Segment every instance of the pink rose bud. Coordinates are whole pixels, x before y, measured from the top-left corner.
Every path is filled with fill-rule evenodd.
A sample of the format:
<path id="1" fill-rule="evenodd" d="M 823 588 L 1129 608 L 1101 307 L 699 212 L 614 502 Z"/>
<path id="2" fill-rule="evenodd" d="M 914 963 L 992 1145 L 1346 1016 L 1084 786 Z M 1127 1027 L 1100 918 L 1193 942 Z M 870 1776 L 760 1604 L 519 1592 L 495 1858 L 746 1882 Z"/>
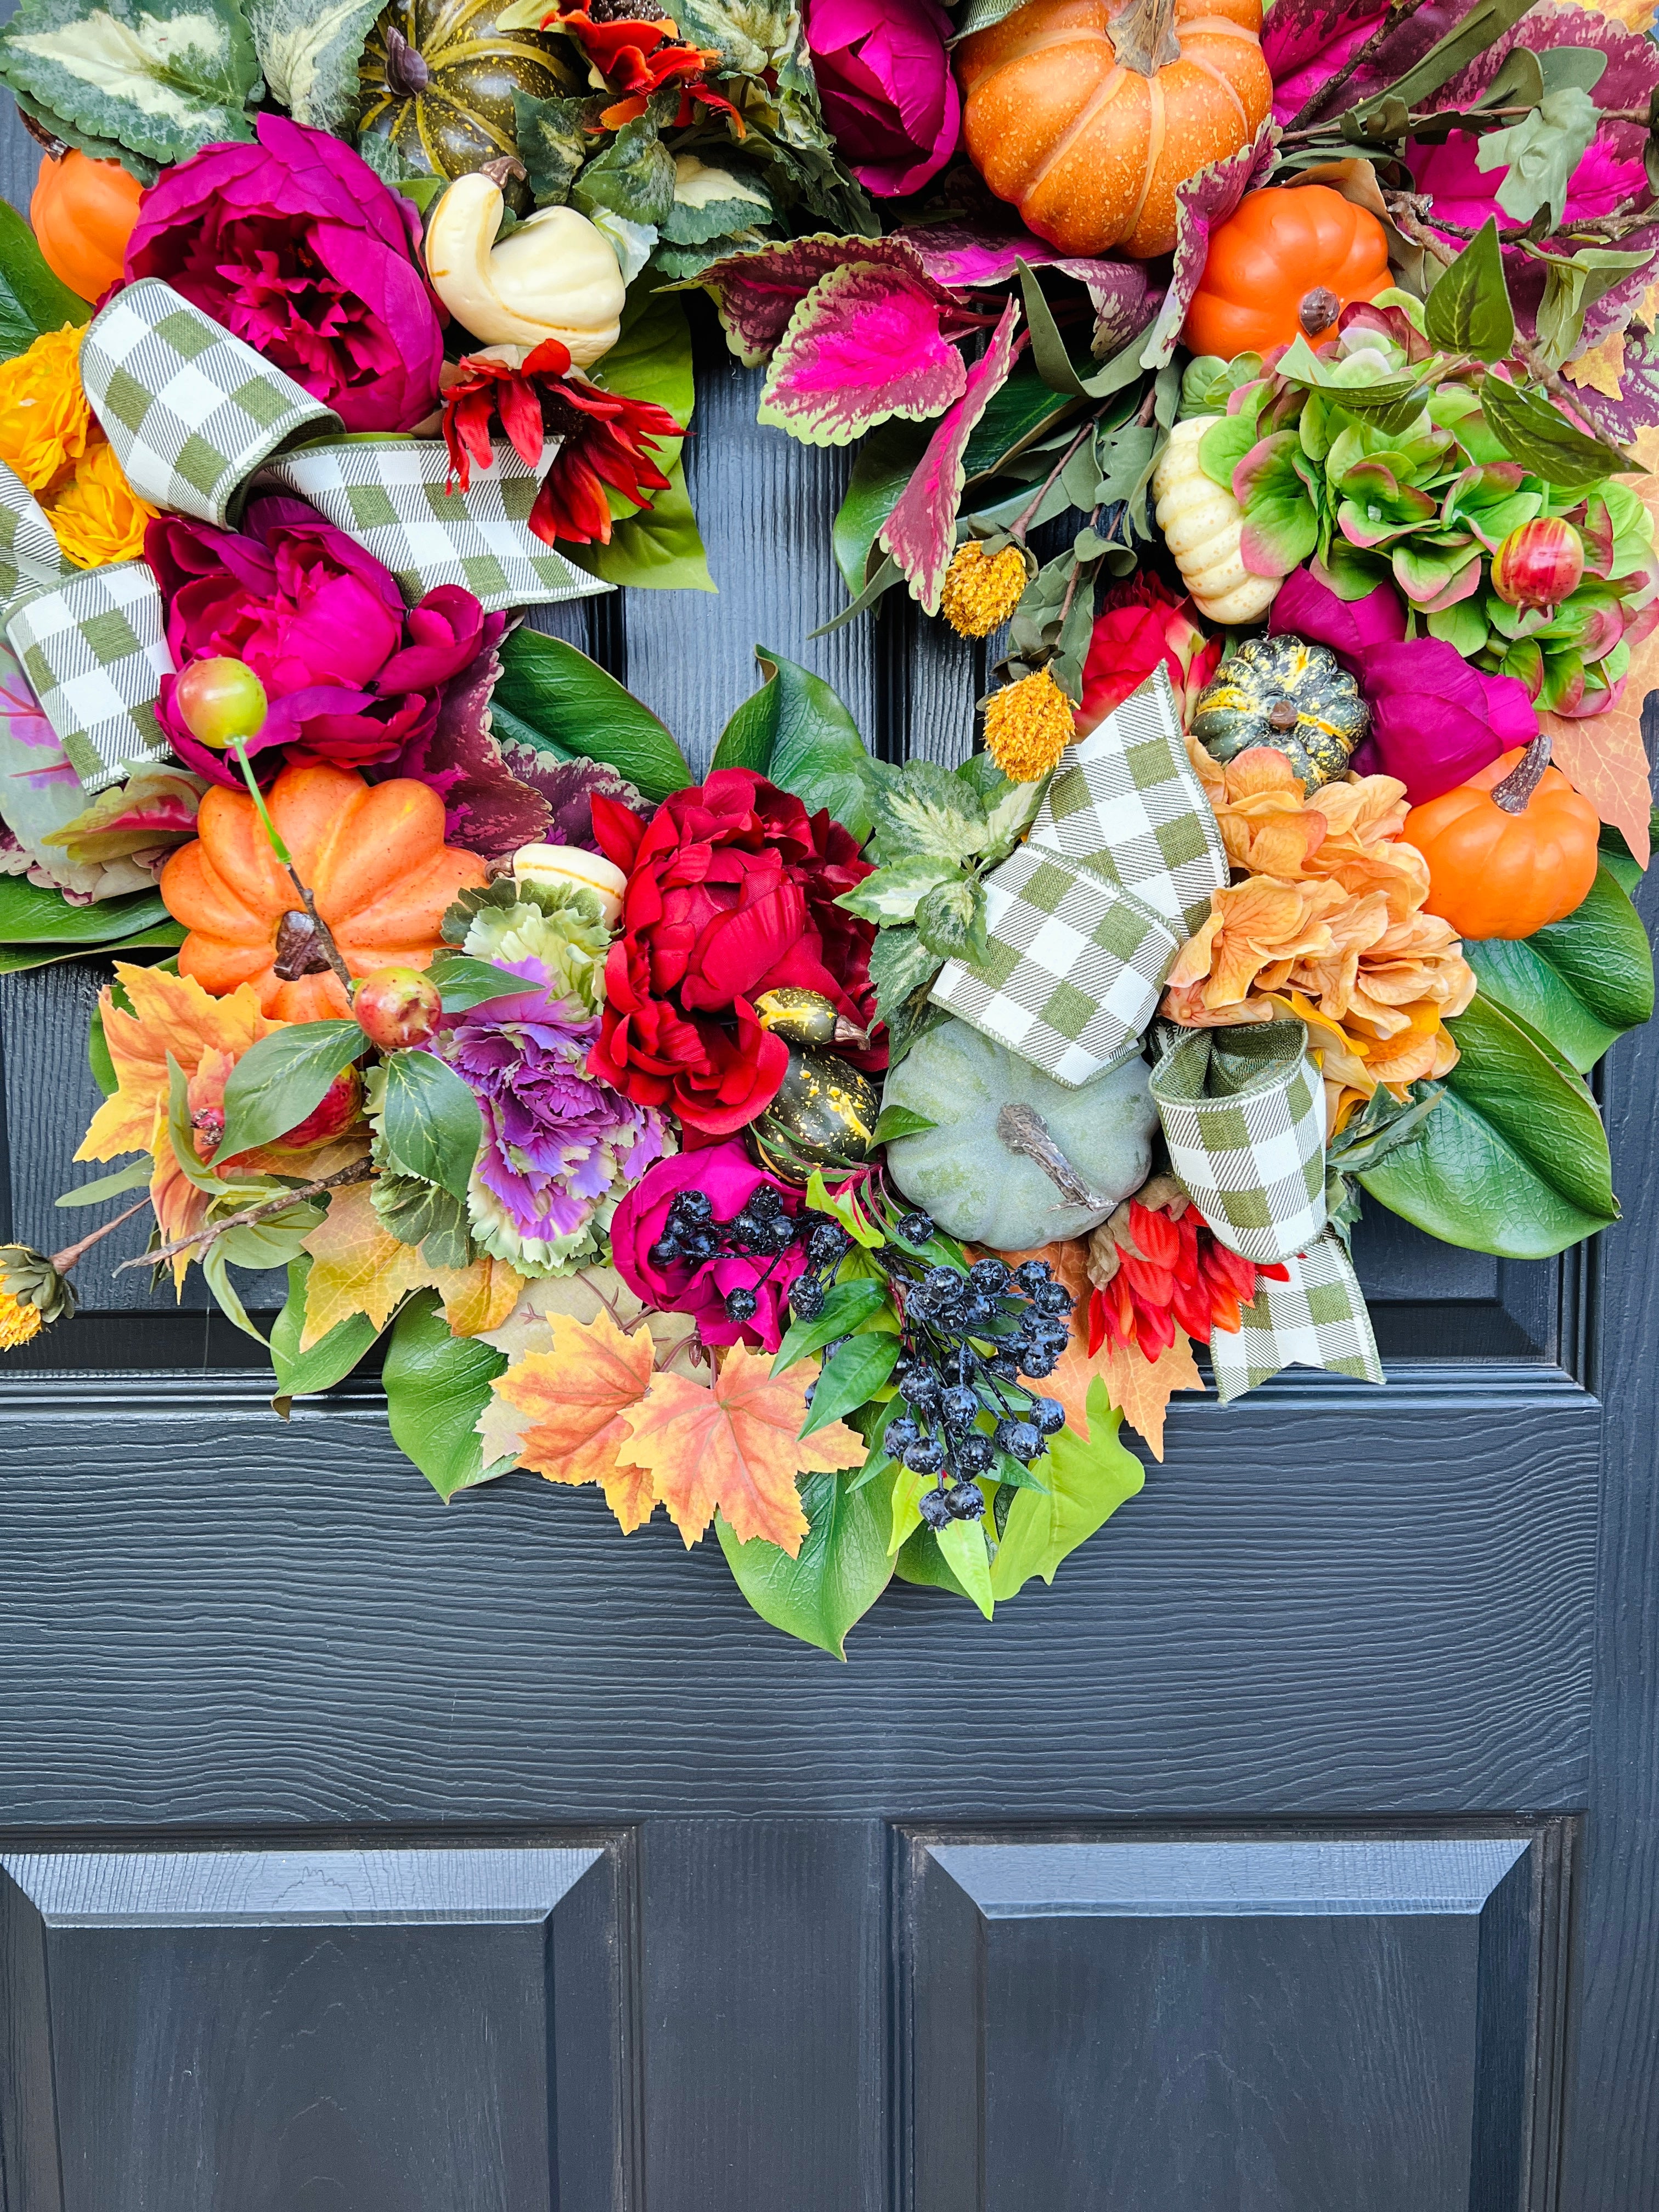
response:
<path id="1" fill-rule="evenodd" d="M 1583 546 L 1577 534 L 1565 520 L 1542 516 L 1516 526 L 1503 541 L 1492 562 L 1492 585 L 1499 598 L 1514 607 L 1553 610 L 1576 590 L 1584 572 Z"/>

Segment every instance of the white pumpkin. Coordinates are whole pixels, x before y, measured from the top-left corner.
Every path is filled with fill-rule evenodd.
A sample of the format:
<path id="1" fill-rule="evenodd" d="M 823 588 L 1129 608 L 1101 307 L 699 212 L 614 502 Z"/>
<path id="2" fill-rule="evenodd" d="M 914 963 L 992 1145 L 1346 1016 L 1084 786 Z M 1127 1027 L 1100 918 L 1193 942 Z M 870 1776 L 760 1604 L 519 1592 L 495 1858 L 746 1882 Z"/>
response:
<path id="1" fill-rule="evenodd" d="M 1202 468 L 1197 449 L 1214 418 L 1197 416 L 1176 423 L 1152 477 L 1157 521 L 1196 606 L 1210 620 L 1231 626 L 1259 621 L 1279 592 L 1279 580 L 1255 576 L 1245 568 L 1242 556 L 1243 513 L 1230 490 L 1215 483 Z"/>

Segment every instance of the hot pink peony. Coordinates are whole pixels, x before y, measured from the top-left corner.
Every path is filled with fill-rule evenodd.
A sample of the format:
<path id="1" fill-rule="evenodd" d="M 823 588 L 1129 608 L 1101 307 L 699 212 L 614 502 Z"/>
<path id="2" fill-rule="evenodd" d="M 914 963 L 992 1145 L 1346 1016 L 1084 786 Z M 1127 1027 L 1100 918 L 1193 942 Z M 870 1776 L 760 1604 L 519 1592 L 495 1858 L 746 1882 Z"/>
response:
<path id="1" fill-rule="evenodd" d="M 956 149 L 960 128 L 960 97 L 945 46 L 953 26 L 937 0 L 806 0 L 805 32 L 826 120 L 854 174 L 874 195 L 890 197 L 916 191 L 943 167 Z"/>
<path id="2" fill-rule="evenodd" d="M 269 112 L 257 118 L 258 143 L 216 144 L 168 170 L 145 192 L 127 251 L 125 276 L 161 278 L 335 410 L 349 431 L 406 431 L 436 409 L 442 350 L 440 321 L 419 264 L 422 220 L 412 201 L 388 188 L 352 149 L 329 135 Z"/>
<path id="3" fill-rule="evenodd" d="M 293 748 L 349 768 L 390 761 L 434 726 L 446 688 L 499 640 L 506 617 L 485 614 L 477 597 L 459 586 L 439 586 L 409 610 L 392 574 L 378 560 L 297 499 L 273 496 L 252 501 L 242 534 L 173 516 L 161 516 L 147 528 L 144 554 L 157 574 L 166 609 L 167 641 L 177 667 L 216 654 L 242 659 L 260 676 L 270 702 L 266 723 L 247 748 L 264 781 Z M 163 679 L 157 717 L 175 751 L 194 769 L 222 783 L 240 783 L 224 754 L 206 749 L 191 738 L 175 707 L 176 677 Z"/>
<path id="4" fill-rule="evenodd" d="M 614 1265 L 635 1295 L 656 1310 L 682 1313 L 695 1320 L 703 1343 L 717 1346 L 740 1341 L 776 1352 L 789 1322 L 787 1291 L 805 1268 L 805 1255 L 799 1242 L 780 1258 L 727 1253 L 700 1265 L 681 1258 L 665 1267 L 654 1264 L 651 1253 L 665 1235 L 670 1206 L 682 1190 L 702 1190 L 710 1198 L 714 1220 L 724 1223 L 738 1214 L 763 1183 L 778 1191 L 785 1214 L 796 1217 L 804 1204 L 804 1193 L 765 1172 L 750 1160 L 741 1143 L 733 1141 L 658 1160 L 624 1196 L 613 1218 L 611 1232 Z M 754 1290 L 757 1310 L 746 1325 L 732 1320 L 726 1310 L 726 1297 L 739 1288 Z"/>

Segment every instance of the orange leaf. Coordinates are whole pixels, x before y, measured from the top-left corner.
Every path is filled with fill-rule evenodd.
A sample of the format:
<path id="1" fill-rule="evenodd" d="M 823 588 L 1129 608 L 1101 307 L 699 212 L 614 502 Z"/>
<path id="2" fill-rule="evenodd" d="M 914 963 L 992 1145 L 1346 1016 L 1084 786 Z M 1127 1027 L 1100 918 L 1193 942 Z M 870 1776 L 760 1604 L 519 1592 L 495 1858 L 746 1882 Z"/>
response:
<path id="1" fill-rule="evenodd" d="M 1176 1390 L 1205 1389 L 1194 1358 L 1190 1340 L 1178 1329 L 1174 1340 L 1155 1362 L 1148 1363 L 1139 1351 L 1116 1345 L 1105 1348 L 1102 1366 L 1112 1404 L 1122 1411 L 1125 1419 L 1141 1434 L 1158 1462 L 1163 1462 L 1164 1419 L 1169 1399 Z"/>
<path id="2" fill-rule="evenodd" d="M 808 1526 L 796 1489 L 798 1474 L 830 1471 L 862 1463 L 867 1448 L 855 1432 L 838 1422 L 803 1440 L 798 1434 L 807 1415 L 804 1390 L 817 1368 L 805 1362 L 773 1380 L 767 1358 L 734 1346 L 709 1389 L 672 1374 L 657 1375 L 644 1402 L 627 1408 L 622 1417 L 631 1431 L 628 1455 L 650 1468 L 656 1496 L 666 1507 L 688 1546 L 702 1534 L 718 1509 L 741 1542 L 762 1536 L 795 1558 Z"/>
<path id="3" fill-rule="evenodd" d="M 157 1121 L 165 1113 L 168 1094 L 168 1055 L 177 1061 L 187 1078 L 194 1075 L 204 1056 L 215 1049 L 228 1054 L 232 1062 L 281 1023 L 265 1020 L 252 988 L 245 985 L 226 997 L 213 998 L 195 980 L 120 962 L 114 970 L 133 1007 L 131 1015 L 115 1006 L 106 988 L 100 999 L 106 1040 L 119 1088 L 100 1107 L 75 1158 L 79 1160 L 106 1160 L 127 1152 L 155 1149 Z"/>
<path id="4" fill-rule="evenodd" d="M 639 1468 L 618 1468 L 619 1453 L 629 1444 L 629 1428 L 623 1414 L 639 1403 L 652 1386 L 655 1349 L 647 1327 L 626 1335 L 604 1310 L 586 1323 L 560 1314 L 550 1317 L 553 1351 L 531 1353 L 494 1382 L 494 1391 L 525 1415 L 518 1449 L 523 1463 L 551 1481 L 570 1484 L 599 1481 L 625 1529 L 649 1517 L 649 1482 L 641 1498 Z"/>

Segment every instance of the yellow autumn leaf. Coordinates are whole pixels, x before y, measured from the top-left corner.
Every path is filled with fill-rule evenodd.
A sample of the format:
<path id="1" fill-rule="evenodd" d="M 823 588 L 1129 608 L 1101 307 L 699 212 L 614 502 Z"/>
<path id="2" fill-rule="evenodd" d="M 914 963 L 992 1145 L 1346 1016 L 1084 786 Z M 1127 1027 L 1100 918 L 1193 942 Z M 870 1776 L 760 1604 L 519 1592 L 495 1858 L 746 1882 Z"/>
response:
<path id="1" fill-rule="evenodd" d="M 300 1349 L 307 1351 L 340 1322 L 357 1313 L 365 1313 L 377 1328 L 383 1328 L 404 1297 L 418 1288 L 435 1286 L 445 1301 L 446 1317 L 459 1334 L 476 1334 L 499 1323 L 515 1304 L 523 1283 L 513 1271 L 485 1259 L 464 1270 L 434 1269 L 424 1261 L 418 1247 L 402 1243 L 386 1230 L 373 1210 L 368 1183 L 346 1185 L 333 1192 L 326 1218 L 304 1241 L 313 1263 L 307 1280 L 305 1319 Z"/>
<path id="2" fill-rule="evenodd" d="M 207 1054 L 219 1050 L 234 1060 L 263 1036 L 285 1024 L 264 1018 L 252 988 L 244 984 L 225 997 L 213 997 L 192 979 L 119 962 L 114 971 L 132 1006 L 131 1014 L 116 1007 L 107 988 L 100 997 L 106 1040 L 118 1088 L 99 1109 L 75 1157 L 78 1160 L 108 1160 L 125 1152 L 155 1149 L 158 1123 L 167 1109 L 169 1055 L 190 1078 Z"/>

